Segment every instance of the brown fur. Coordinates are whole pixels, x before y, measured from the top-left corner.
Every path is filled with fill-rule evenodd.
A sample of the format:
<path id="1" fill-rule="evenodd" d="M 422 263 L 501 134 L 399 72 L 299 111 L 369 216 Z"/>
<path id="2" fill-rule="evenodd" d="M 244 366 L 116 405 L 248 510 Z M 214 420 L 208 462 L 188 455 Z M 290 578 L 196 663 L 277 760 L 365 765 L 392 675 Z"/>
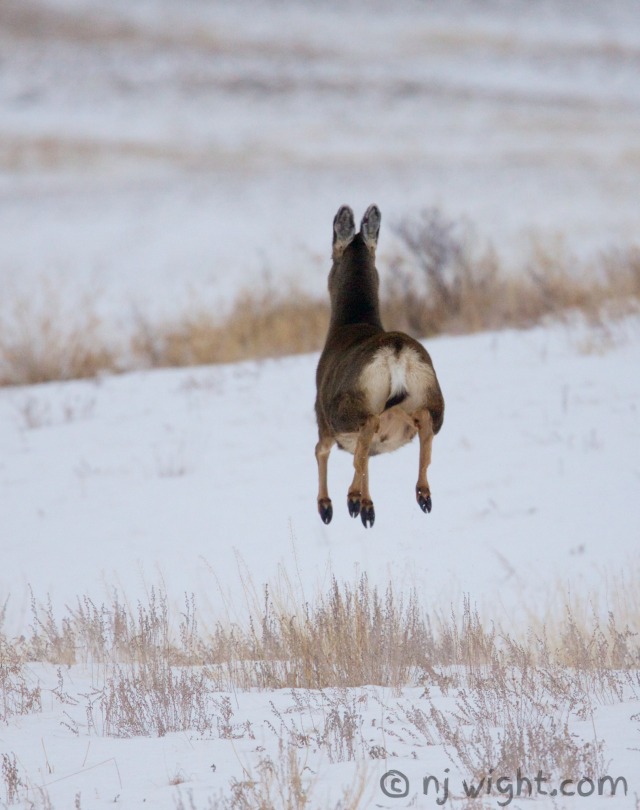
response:
<path id="1" fill-rule="evenodd" d="M 341 206 L 334 220 L 333 263 L 329 278 L 331 320 L 325 345 L 316 372 L 317 394 L 315 406 L 319 435 L 316 451 L 319 473 L 318 508 L 323 521 L 328 524 L 332 517 L 332 507 L 327 488 L 328 456 L 334 444 L 354 454 L 355 475 L 348 494 L 349 513 L 354 517 L 360 514 L 364 526 L 373 525 L 375 514 L 368 487 L 368 456 L 396 450 L 420 434 L 420 460 L 416 497 L 423 511 L 431 511 L 431 501 L 427 475 L 433 436 L 441 429 L 444 412 L 444 401 L 429 354 L 419 342 L 402 332 L 386 332 L 381 324 L 378 295 L 379 279 L 375 263 L 375 253 L 380 223 L 380 213 L 376 206 L 370 206 L 363 217 L 360 232 L 356 234 L 353 213 L 348 206 Z"/>

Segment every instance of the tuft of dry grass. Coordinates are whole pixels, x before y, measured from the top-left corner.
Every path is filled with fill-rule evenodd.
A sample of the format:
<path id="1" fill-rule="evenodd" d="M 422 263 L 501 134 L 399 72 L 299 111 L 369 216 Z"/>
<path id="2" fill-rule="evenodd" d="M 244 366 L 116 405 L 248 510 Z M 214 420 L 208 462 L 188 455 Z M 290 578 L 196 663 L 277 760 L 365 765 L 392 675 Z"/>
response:
<path id="1" fill-rule="evenodd" d="M 227 314 L 217 317 L 209 309 L 186 313 L 174 321 L 154 325 L 143 319 L 138 319 L 137 328 L 132 340 L 132 354 L 140 365 L 147 367 L 170 366 L 185 366 L 235 362 L 247 359 L 273 357 L 314 351 L 321 345 L 326 333 L 329 317 L 328 308 L 309 295 L 298 290 L 290 290 L 279 294 L 270 288 L 260 292 L 242 291 Z"/>
<path id="2" fill-rule="evenodd" d="M 11 717 L 40 712 L 42 707 L 41 687 L 38 683 L 32 684 L 21 650 L 19 645 L 10 643 L 0 632 L 0 722 L 7 723 Z"/>
<path id="3" fill-rule="evenodd" d="M 397 252 L 382 269 L 381 307 L 386 328 L 403 330 L 421 338 L 449 332 L 459 334 L 491 329 L 528 328 L 551 318 L 561 319 L 576 311 L 597 327 L 640 309 L 640 249 L 634 246 L 608 250 L 584 261 L 570 255 L 560 242 L 550 245 L 534 243 L 524 255 L 519 267 L 507 268 L 491 245 L 480 241 L 469 222 L 447 218 L 439 209 L 431 208 L 396 225 Z M 202 306 L 192 306 L 173 319 L 156 322 L 142 316 L 136 317 L 128 332 L 117 339 L 107 334 L 89 294 L 72 313 L 67 312 L 58 293 L 45 284 L 40 292 L 45 306 L 23 299 L 0 324 L 0 385 L 20 385 L 55 380 L 89 377 L 135 369 L 223 363 L 317 351 L 323 346 L 329 320 L 328 296 L 317 298 L 290 285 L 275 289 L 273 284 L 259 291 L 242 291 L 230 308 L 221 313 Z"/>
<path id="4" fill-rule="evenodd" d="M 549 661 L 537 663 L 530 651 L 507 638 L 504 650 L 495 649 L 484 673 L 468 673 L 455 691 L 456 709 L 450 713 L 442 712 L 431 697 L 430 717 L 437 733 L 433 735 L 456 753 L 457 758 L 474 777 L 480 777 L 495 769 L 504 773 L 514 773 L 520 768 L 532 772 L 597 774 L 603 772 L 602 741 L 581 741 L 571 733 L 570 723 L 573 718 L 585 719 L 591 716 L 592 704 L 580 683 L 569 670 Z"/>
<path id="5" fill-rule="evenodd" d="M 2 762 L 1 771 L 5 789 L 5 798 L 7 805 L 16 803 L 19 798 L 20 793 L 25 784 L 20 775 L 15 755 L 12 751 L 10 754 L 2 753 Z"/>
<path id="6" fill-rule="evenodd" d="M 283 686 L 318 689 L 327 686 L 345 687 L 363 684 L 394 685 L 410 681 L 415 672 L 427 665 L 433 642 L 414 592 L 405 600 L 390 586 L 383 594 L 369 584 L 364 574 L 356 585 L 340 584 L 334 579 L 329 591 L 313 605 L 306 604 L 293 614 L 290 606 L 275 606 L 265 592 L 264 612 L 259 626 L 260 632 L 254 632 L 252 640 L 256 652 L 260 657 L 280 662 L 279 673 L 271 673 L 276 681 L 281 678 Z"/>
<path id="7" fill-rule="evenodd" d="M 423 337 L 443 333 L 464 333 L 509 328 L 529 328 L 549 318 L 561 318 L 571 312 L 581 312 L 591 323 L 600 323 L 603 317 L 618 317 L 638 310 L 640 299 L 640 249 L 633 247 L 606 251 L 588 260 L 579 260 L 568 254 L 561 241 L 548 245 L 534 241 L 521 267 L 508 270 L 501 263 L 492 245 L 482 244 L 472 226 L 464 220 L 449 220 L 438 208 L 431 208 L 399 223 L 395 229 L 402 251 L 391 263 L 383 309 L 389 325 Z"/>
<path id="8" fill-rule="evenodd" d="M 242 780 L 232 779 L 230 796 L 210 797 L 205 810 L 272 810 L 277 807 L 283 810 L 301 810 L 318 807 L 317 800 L 313 797 L 314 789 L 313 771 L 306 764 L 295 746 L 286 746 L 280 743 L 276 760 L 269 756 L 263 756 L 253 770 L 247 770 Z M 341 797 L 331 810 L 356 810 L 367 805 L 363 805 L 367 786 L 365 769 L 359 769 L 350 785 L 344 786 Z M 176 803 L 176 810 L 198 810 L 191 792 L 187 792 L 188 805 L 181 794 Z"/>
<path id="9" fill-rule="evenodd" d="M 54 810 L 50 797 L 46 789 L 31 784 L 28 778 L 24 776 L 15 753 L 11 752 L 3 752 L 0 756 L 1 761 L 0 770 L 0 787 L 4 786 L 4 796 L 3 809 L 12 806 L 18 806 L 35 810 Z M 80 803 L 80 794 L 77 794 L 74 806 L 77 810 L 81 810 Z"/>
<path id="10" fill-rule="evenodd" d="M 28 660 L 70 665 L 77 663 L 97 663 L 147 665 L 165 662 L 173 666 L 204 663 L 208 652 L 203 639 L 198 636 L 194 597 L 186 595 L 178 622 L 174 624 L 165 590 L 151 587 L 146 604 L 139 602 L 133 607 L 115 590 L 110 604 L 97 604 L 87 595 L 78 598 L 75 606 L 67 607 L 67 614 L 57 621 L 50 601 L 38 604 L 33 596 L 31 602 L 32 621 L 30 637 L 24 641 L 24 655 Z"/>
<path id="11" fill-rule="evenodd" d="M 159 658 L 151 663 L 115 667 L 107 677 L 104 687 L 93 695 L 88 705 L 89 725 L 93 728 L 100 728 L 104 735 L 116 737 L 151 736 L 162 737 L 169 733 L 193 729 L 202 734 L 210 733 L 215 726 L 215 718 L 210 708 L 211 689 L 205 670 L 198 668 L 173 669 L 165 659 Z M 96 713 L 100 710 L 101 724 L 98 723 Z"/>
<path id="12" fill-rule="evenodd" d="M 105 335 L 102 321 L 96 314 L 92 301 L 86 298 L 80 301 L 76 311 L 70 313 L 62 303 L 60 295 L 45 282 L 40 292 L 45 303 L 41 304 L 34 300 L 18 299 L 12 311 L 5 311 L 4 318 L 0 318 L 0 385 L 29 385 L 42 382 L 83 378 L 93 378 L 104 372 L 115 372 L 120 370 L 117 358 L 117 352 Z"/>

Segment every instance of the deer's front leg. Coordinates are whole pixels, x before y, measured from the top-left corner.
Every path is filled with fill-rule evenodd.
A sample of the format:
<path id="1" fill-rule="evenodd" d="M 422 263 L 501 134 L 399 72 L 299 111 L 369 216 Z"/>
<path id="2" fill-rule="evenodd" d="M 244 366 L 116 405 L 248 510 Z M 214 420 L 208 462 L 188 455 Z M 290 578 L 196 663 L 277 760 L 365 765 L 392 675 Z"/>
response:
<path id="1" fill-rule="evenodd" d="M 328 493 L 327 475 L 329 455 L 334 443 L 333 439 L 329 437 L 321 438 L 316 445 L 315 452 L 318 468 L 319 481 L 318 504 L 318 510 L 322 521 L 326 524 L 330 524 L 333 514 L 332 503 Z"/>
<path id="2" fill-rule="evenodd" d="M 372 439 L 379 426 L 379 416 L 369 416 L 359 433 L 354 456 L 354 465 L 355 471 L 354 478 L 348 492 L 348 507 L 350 515 L 354 517 L 360 515 L 363 525 L 367 528 L 373 526 L 375 519 L 375 513 L 369 490 L 368 469 L 369 451 Z"/>
<path id="3" fill-rule="evenodd" d="M 419 467 L 419 473 L 416 488 L 416 497 L 419 505 L 423 512 L 430 512 L 432 508 L 432 504 L 429 485 L 427 478 L 427 469 L 431 461 L 431 456 L 433 436 L 433 421 L 430 413 L 427 409 L 423 409 L 414 415 L 414 420 L 418 430 L 420 446 Z"/>

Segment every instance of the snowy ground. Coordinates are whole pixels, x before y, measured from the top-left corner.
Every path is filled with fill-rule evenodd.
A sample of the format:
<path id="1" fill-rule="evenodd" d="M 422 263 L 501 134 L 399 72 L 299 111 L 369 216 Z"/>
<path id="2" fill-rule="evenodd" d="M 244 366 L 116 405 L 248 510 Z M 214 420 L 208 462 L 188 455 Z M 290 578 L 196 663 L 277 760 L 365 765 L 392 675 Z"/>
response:
<path id="1" fill-rule="evenodd" d="M 39 601 L 49 594 L 57 612 L 83 593 L 100 603 L 117 586 L 134 603 L 162 580 L 177 611 L 186 592 L 195 594 L 203 619 L 245 615 L 243 582 L 283 581 L 283 571 L 301 603 L 327 587 L 331 573 L 350 581 L 365 571 L 373 584 L 417 587 L 422 602 L 445 612 L 467 592 L 486 618 L 514 627 L 561 607 L 567 594 L 596 594 L 600 605 L 619 610 L 616 589 L 625 575 L 632 593 L 638 572 L 640 383 L 633 371 L 640 362 L 640 323 L 630 319 L 607 335 L 574 326 L 433 340 L 429 344 L 447 401 L 445 425 L 435 441 L 430 480 L 435 508 L 429 516 L 418 510 L 413 491 L 417 470 L 417 445 L 371 460 L 371 482 L 377 521 L 370 531 L 347 516 L 346 493 L 351 476 L 351 457 L 336 451 L 330 460 L 330 485 L 335 511 L 332 524 L 324 527 L 316 512 L 315 427 L 312 409 L 315 356 L 213 368 L 133 374 L 111 379 L 0 390 L 0 474 L 3 565 L 0 571 L 0 593 L 7 597 L 7 631 L 24 632 L 30 621 L 28 583 Z M 198 798 L 225 786 L 264 751 L 278 757 L 272 701 L 281 713 L 292 707 L 292 695 L 284 692 L 234 696 L 235 723 L 251 720 L 254 735 L 235 741 L 188 734 L 117 741 L 88 733 L 84 705 L 60 706 L 47 690 L 50 711 L 18 719 L 0 731 L 3 750 L 15 751 L 33 786 L 44 784 L 62 808 L 81 790 L 85 807 L 101 807 L 118 797 L 124 807 L 172 807 L 178 788 L 168 782 L 181 773 Z M 637 724 L 629 720 L 638 703 L 601 706 L 597 719 L 597 738 L 605 738 L 608 772 L 636 779 Z M 449 762 L 441 748 L 420 748 L 413 762 L 409 738 L 390 763 L 415 780 L 424 768 L 442 775 Z M 334 807 L 342 785 L 356 776 L 356 763 L 319 764 L 318 790 L 335 789 L 333 804 L 318 797 L 318 806 Z M 71 695 L 86 695 L 102 678 L 101 669 L 75 667 L 64 676 Z M 369 763 L 366 782 L 379 806 L 384 798 L 377 788 L 383 763 Z M 396 697 L 376 693 L 366 711 L 381 713 L 380 703 L 396 707 Z M 34 668 L 32 674 L 51 690 L 56 684 L 55 670 Z M 418 701 L 418 691 L 404 690 L 401 702 Z M 317 706 L 308 716 L 325 717 L 326 711 Z M 78 737 L 63 724 L 78 723 Z"/>
<path id="2" fill-rule="evenodd" d="M 381 265 L 394 248 L 390 223 L 435 203 L 452 215 L 466 215 L 517 264 L 530 228 L 547 240 L 559 232 L 578 253 L 638 240 L 640 19 L 635 1 L 511 3 L 212 2 L 156 0 L 3 0 L 0 9 L 0 317 L 23 295 L 48 297 L 43 279 L 53 284 L 70 315 L 87 289 L 112 322 L 126 325 L 134 304 L 145 314 L 172 313 L 190 299 L 222 301 L 265 277 L 292 278 L 313 293 L 325 289 L 332 216 L 343 201 L 361 212 L 373 200 L 382 207 Z M 334 451 L 329 470 L 335 515 L 326 528 L 315 513 L 314 357 L 0 390 L 0 605 L 6 601 L 5 633 L 28 632 L 30 589 L 58 613 L 84 593 L 98 603 L 118 588 L 133 604 L 161 581 L 175 609 L 193 592 L 203 620 L 246 615 L 246 583 L 287 582 L 301 602 L 326 589 L 332 574 L 352 582 L 364 571 L 372 584 L 417 587 L 422 603 L 445 612 L 468 592 L 485 619 L 517 627 L 560 608 L 567 593 L 625 612 L 618 597 L 632 592 L 638 577 L 640 393 L 640 323 L 631 319 L 607 332 L 572 326 L 432 340 L 429 345 L 447 402 L 444 428 L 435 441 L 430 479 L 434 508 L 426 517 L 415 504 L 416 445 L 370 464 L 377 523 L 370 531 L 349 518 L 345 504 L 352 459 Z M 356 703 L 368 727 L 421 702 L 420 689 L 397 695 L 373 686 L 343 695 L 305 696 L 315 703 L 300 713 L 290 692 L 234 694 L 234 723 L 255 735 L 184 734 L 119 740 L 88 731 L 84 696 L 101 683 L 105 672 L 78 666 L 64 672 L 64 690 L 80 702 L 60 703 L 55 668 L 33 665 L 28 676 L 44 688 L 43 713 L 19 716 L 0 726 L 0 752 L 14 752 L 33 799 L 44 785 L 56 809 L 71 807 L 79 791 L 83 807 L 170 808 L 191 789 L 197 809 L 266 753 L 277 759 L 277 714 L 319 724 L 328 716 L 323 700 L 337 700 L 343 719 Z M 450 763 L 441 747 L 398 741 L 388 760 L 372 760 L 367 748 L 381 742 L 379 724 L 356 750 L 366 777 L 368 806 L 407 806 L 427 772 L 442 776 Z M 604 739 L 608 772 L 629 779 L 629 797 L 606 801 L 606 807 L 633 807 L 639 783 L 637 700 L 599 706 L 596 717 L 572 728 L 582 739 Z M 334 749 L 334 760 L 310 757 L 317 780 L 314 807 L 332 809 L 359 769 Z M 378 779 L 390 767 L 407 773 L 413 789 L 406 801 L 384 798 Z M 415 807 L 435 807 L 433 797 L 416 796 Z M 579 799 L 546 807 L 580 807 Z"/>
<path id="3" fill-rule="evenodd" d="M 425 206 L 440 204 L 451 216 L 466 215 L 516 263 L 531 229 L 547 239 L 560 232 L 578 253 L 637 240 L 640 108 L 637 80 L 640 57 L 640 19 L 635 1 L 553 3 L 366 3 L 175 2 L 163 0 L 101 4 L 88 0 L 6 0 L 0 9 L 0 199 L 3 235 L 0 244 L 0 278 L 3 309 L 21 292 L 34 296 L 38 278 L 54 279 L 68 299 L 78 290 L 94 290 L 100 310 L 126 324 L 133 300 L 145 314 L 171 311 L 195 294 L 200 301 L 226 299 L 241 286 L 258 284 L 264 276 L 292 278 L 313 291 L 324 290 L 331 218 L 343 201 L 361 210 L 375 200 L 384 214 L 380 254 L 394 250 L 389 224 Z"/>
<path id="4" fill-rule="evenodd" d="M 433 340 L 429 345 L 447 401 L 444 429 L 435 441 L 431 478 L 433 513 L 425 517 L 416 505 L 417 445 L 372 460 L 372 492 L 376 507 L 376 526 L 369 532 L 347 514 L 346 494 L 352 475 L 352 457 L 335 449 L 329 470 L 335 517 L 327 528 L 316 515 L 315 422 L 313 413 L 315 356 L 201 369 L 142 373 L 100 380 L 0 390 L 0 479 L 5 495 L 0 506 L 4 560 L 0 583 L 12 595 L 10 615 L 18 612 L 26 583 L 62 604 L 80 591 L 106 597 L 114 584 L 131 594 L 163 577 L 173 597 L 193 590 L 216 603 L 217 580 L 228 585 L 239 555 L 256 580 L 276 579 L 279 565 L 294 569 L 310 595 L 328 583 L 329 567 L 348 579 L 360 569 L 379 583 L 415 584 L 428 599 L 445 606 L 467 591 L 490 607 L 494 618 L 505 619 L 518 603 L 535 604 L 556 582 L 577 578 L 596 587 L 607 567 L 620 568 L 637 548 L 640 513 L 637 448 L 640 383 L 631 372 L 639 360 L 638 327 L 627 322 L 621 345 L 607 349 L 606 337 L 559 328 Z"/>

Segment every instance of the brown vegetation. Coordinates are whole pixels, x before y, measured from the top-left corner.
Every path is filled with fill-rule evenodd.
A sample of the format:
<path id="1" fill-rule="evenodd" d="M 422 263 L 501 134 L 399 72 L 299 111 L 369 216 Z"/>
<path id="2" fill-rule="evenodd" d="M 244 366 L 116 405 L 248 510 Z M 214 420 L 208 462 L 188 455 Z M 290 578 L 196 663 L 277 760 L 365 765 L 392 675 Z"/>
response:
<path id="1" fill-rule="evenodd" d="M 40 605 L 33 601 L 30 635 L 11 642 L 0 629 L 0 696 L 7 714 L 27 712 L 39 701 L 39 692 L 31 692 L 20 679 L 20 664 L 35 661 L 64 665 L 95 663 L 118 667 L 132 665 L 156 677 L 159 662 L 169 667 L 207 666 L 207 676 L 217 689 L 343 688 L 371 684 L 396 688 L 433 681 L 436 668 L 465 670 L 472 678 L 488 678 L 495 666 L 512 666 L 525 670 L 534 666 L 571 668 L 584 689 L 605 701 L 621 699 L 614 681 L 608 681 L 608 672 L 629 672 L 640 668 L 640 617 L 635 609 L 627 609 L 621 627 L 610 611 L 604 617 L 594 611 L 577 618 L 573 606 L 567 603 L 556 616 L 546 615 L 543 630 L 532 625 L 516 633 L 491 625 L 489 630 L 467 598 L 459 615 L 427 614 L 415 591 L 404 596 L 390 584 L 384 592 L 370 585 L 365 574 L 357 583 L 338 583 L 335 579 L 327 592 L 299 604 L 290 596 L 273 597 L 271 588 L 264 586 L 261 604 L 252 606 L 246 625 L 217 623 L 203 630 L 198 622 L 194 596 L 186 598 L 177 618 L 162 591 L 151 589 L 147 605 L 139 603 L 135 609 L 115 593 L 112 603 L 98 605 L 85 595 L 58 620 L 50 603 Z"/>
<path id="2" fill-rule="evenodd" d="M 213 799 L 210 807 L 308 807 L 313 785 L 305 758 L 319 753 L 331 763 L 391 758 L 398 744 L 413 751 L 442 745 L 454 764 L 478 779 L 492 768 L 505 773 L 544 771 L 552 775 L 581 774 L 594 779 L 604 772 L 606 749 L 592 722 L 596 707 L 640 698 L 640 624 L 634 585 L 616 597 L 616 606 L 627 605 L 620 624 L 609 611 L 584 614 L 579 605 L 566 604 L 554 615 L 546 614 L 544 631 L 531 626 L 508 631 L 482 620 L 468 598 L 448 616 L 424 609 L 415 592 L 403 597 L 391 584 L 381 593 L 363 577 L 355 584 L 333 582 L 329 590 L 314 600 L 294 598 L 288 581 L 281 582 L 275 591 L 265 585 L 261 604 L 255 604 L 251 583 L 245 583 L 248 617 L 242 625 L 217 623 L 204 629 L 198 620 L 193 596 L 176 612 L 162 591 L 151 590 L 147 603 L 133 607 L 116 594 L 110 604 L 97 605 L 86 595 L 57 619 L 51 605 L 32 602 L 32 621 L 29 633 L 11 640 L 0 628 L 0 722 L 42 711 L 40 680 L 33 679 L 31 661 L 48 662 L 57 668 L 57 685 L 45 691 L 64 708 L 62 724 L 69 732 L 125 737 L 191 730 L 209 738 L 230 741 L 256 739 L 255 718 L 242 717 L 237 697 L 241 691 L 291 688 L 289 706 L 271 704 L 270 718 L 263 718 L 260 734 L 274 735 L 280 753 L 276 760 L 265 754 L 252 772 L 230 785 L 231 796 Z M 3 755 L 1 782 L 10 802 L 22 794 L 25 783 L 14 754 Z M 66 680 L 69 665 L 91 663 L 92 689 L 71 695 Z M 361 768 L 339 807 L 360 807 L 366 779 Z M 374 739 L 371 714 L 385 721 Z M 371 686 L 392 687 L 387 695 Z M 584 730 L 585 738 L 576 733 L 576 723 Z"/>
<path id="3" fill-rule="evenodd" d="M 174 320 L 158 324 L 139 319 L 132 342 L 133 355 L 139 365 L 146 367 L 186 366 L 233 362 L 316 351 L 322 345 L 328 324 L 328 305 L 299 290 L 289 289 L 283 295 L 268 289 L 257 293 L 245 291 L 240 294 L 229 311 L 222 317 L 215 316 L 208 310 L 198 310 L 186 313 Z"/>
<path id="4" fill-rule="evenodd" d="M 519 268 L 507 268 L 490 245 L 482 245 L 467 222 L 449 220 L 437 209 L 428 209 L 415 219 L 407 219 L 396 226 L 399 248 L 386 267 L 381 266 L 381 303 L 384 326 L 420 337 L 512 328 L 528 328 L 551 318 L 562 318 L 577 311 L 596 324 L 639 310 L 640 303 L 640 248 L 606 250 L 589 260 L 579 260 L 567 254 L 560 244 L 548 247 L 535 243 Z M 22 300 L 0 326 L 0 385 L 20 385 L 52 380 L 93 377 L 103 372 L 121 372 L 134 369 L 223 363 L 317 351 L 323 346 L 329 319 L 329 296 L 318 298 L 288 285 L 282 290 L 243 291 L 223 315 L 195 306 L 171 320 L 155 322 L 139 316 L 125 339 L 116 346 L 89 301 L 83 301 L 72 314 L 65 311 L 58 296 L 45 292 L 46 310 Z"/>
<path id="5" fill-rule="evenodd" d="M 485 330 L 531 327 L 550 317 L 558 318 L 572 311 L 580 312 L 593 321 L 603 317 L 623 314 L 637 309 L 640 298 L 640 248 L 603 252 L 589 261 L 580 261 L 566 253 L 561 243 L 548 247 L 535 242 L 520 269 L 507 271 L 491 246 L 481 246 L 472 227 L 463 221 L 449 221 L 436 209 L 428 209 L 415 219 L 402 222 L 396 230 L 405 251 L 392 263 L 386 305 L 386 318 L 396 328 L 403 328 L 422 336 L 449 333 L 461 334 Z"/>

